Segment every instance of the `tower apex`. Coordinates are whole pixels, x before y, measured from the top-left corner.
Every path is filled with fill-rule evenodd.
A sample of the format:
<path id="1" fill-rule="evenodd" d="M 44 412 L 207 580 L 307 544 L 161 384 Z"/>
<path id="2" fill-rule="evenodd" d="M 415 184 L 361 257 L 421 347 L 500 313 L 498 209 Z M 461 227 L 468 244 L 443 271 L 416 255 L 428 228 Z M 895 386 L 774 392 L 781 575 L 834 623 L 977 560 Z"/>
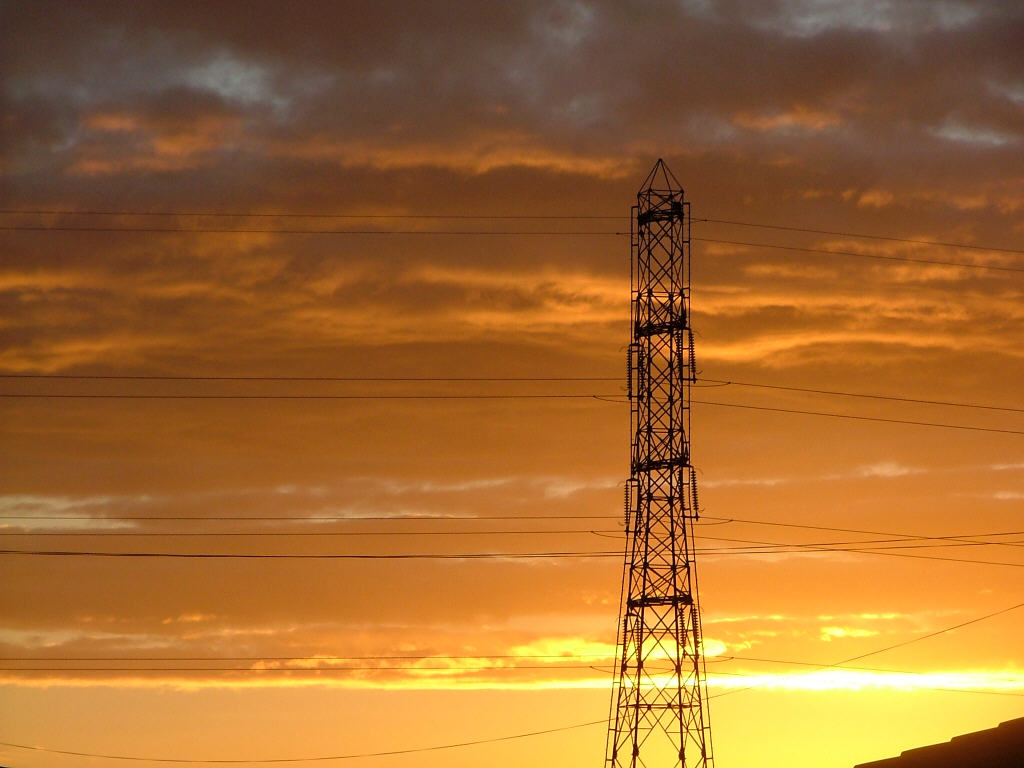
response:
<path id="1" fill-rule="evenodd" d="M 681 185 L 662 158 L 658 158 L 655 164 L 642 185 L 640 191 L 642 193 L 648 191 L 655 190 L 663 192 L 671 192 L 682 191 Z"/>

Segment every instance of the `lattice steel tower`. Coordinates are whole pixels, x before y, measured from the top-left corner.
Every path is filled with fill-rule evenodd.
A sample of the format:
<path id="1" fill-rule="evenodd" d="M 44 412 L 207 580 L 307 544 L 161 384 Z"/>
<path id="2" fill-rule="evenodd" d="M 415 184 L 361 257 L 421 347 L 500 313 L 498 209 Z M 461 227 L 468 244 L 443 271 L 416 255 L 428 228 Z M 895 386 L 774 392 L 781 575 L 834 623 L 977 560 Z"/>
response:
<path id="1" fill-rule="evenodd" d="M 690 212 L 682 188 L 660 158 L 638 193 L 638 203 L 633 209 L 631 282 L 632 294 L 632 340 L 628 354 L 628 389 L 631 407 L 631 475 L 626 485 L 626 545 L 618 645 L 619 658 L 614 679 L 605 763 L 607 768 L 681 766 L 685 768 L 709 768 L 713 764 L 693 546 L 693 525 L 698 509 L 695 473 L 690 460 L 690 387 L 695 380 L 694 345 L 689 312 L 690 272 Z"/>

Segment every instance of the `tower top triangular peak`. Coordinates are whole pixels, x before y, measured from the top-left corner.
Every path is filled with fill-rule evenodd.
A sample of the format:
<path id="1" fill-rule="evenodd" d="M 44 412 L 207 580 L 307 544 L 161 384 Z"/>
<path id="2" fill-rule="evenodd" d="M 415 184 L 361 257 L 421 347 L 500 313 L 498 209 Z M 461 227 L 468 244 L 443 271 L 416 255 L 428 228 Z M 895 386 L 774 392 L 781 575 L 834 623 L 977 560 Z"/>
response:
<path id="1" fill-rule="evenodd" d="M 640 193 L 650 190 L 669 191 L 671 192 L 682 191 L 682 187 L 672 172 L 670 171 L 662 158 L 658 158 L 656 163 L 641 187 Z"/>

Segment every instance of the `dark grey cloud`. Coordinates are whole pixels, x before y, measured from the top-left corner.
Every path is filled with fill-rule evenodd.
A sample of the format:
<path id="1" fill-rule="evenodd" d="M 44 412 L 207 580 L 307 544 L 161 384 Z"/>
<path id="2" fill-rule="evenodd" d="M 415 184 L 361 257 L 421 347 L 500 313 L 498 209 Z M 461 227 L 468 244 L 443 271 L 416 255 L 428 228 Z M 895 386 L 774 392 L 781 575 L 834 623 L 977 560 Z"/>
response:
<path id="1" fill-rule="evenodd" d="M 808 3 L 699 5 L 598 3 L 389 5 L 374 9 L 344 3 L 305 9 L 225 3 L 216 8 L 159 4 L 13 7 L 7 48 L 8 96 L 15 106 L 36 99 L 56 101 L 85 121 L 94 113 L 129 108 L 178 88 L 221 99 L 244 123 L 244 134 L 221 138 L 224 144 L 269 154 L 306 152 L 321 160 L 372 165 L 382 153 L 413 149 L 443 165 L 459 153 L 491 154 L 501 164 L 516 165 L 515 148 L 607 161 L 624 173 L 637 153 L 721 150 L 722 143 L 748 157 L 821 139 L 828 148 L 860 162 L 880 162 L 946 128 L 945 139 L 932 143 L 928 157 L 949 154 L 949 136 L 1002 135 L 1010 146 L 1020 142 L 1021 112 L 1006 92 L 1020 86 L 1022 14 L 1011 4 L 863 4 Z M 80 153 L 74 137 L 64 134 L 68 159 Z M 188 120 L 167 103 L 166 120 Z"/>

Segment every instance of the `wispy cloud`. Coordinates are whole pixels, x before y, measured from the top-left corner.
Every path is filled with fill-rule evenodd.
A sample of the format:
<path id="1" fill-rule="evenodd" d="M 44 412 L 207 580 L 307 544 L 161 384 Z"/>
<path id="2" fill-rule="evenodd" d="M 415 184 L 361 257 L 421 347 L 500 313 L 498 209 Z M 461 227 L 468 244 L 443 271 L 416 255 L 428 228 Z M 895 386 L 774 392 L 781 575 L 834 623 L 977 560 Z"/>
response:
<path id="1" fill-rule="evenodd" d="M 854 627 L 828 626 L 820 628 L 820 638 L 822 641 L 829 642 L 836 639 L 853 638 L 861 638 L 875 636 L 879 634 L 878 630 Z"/>

